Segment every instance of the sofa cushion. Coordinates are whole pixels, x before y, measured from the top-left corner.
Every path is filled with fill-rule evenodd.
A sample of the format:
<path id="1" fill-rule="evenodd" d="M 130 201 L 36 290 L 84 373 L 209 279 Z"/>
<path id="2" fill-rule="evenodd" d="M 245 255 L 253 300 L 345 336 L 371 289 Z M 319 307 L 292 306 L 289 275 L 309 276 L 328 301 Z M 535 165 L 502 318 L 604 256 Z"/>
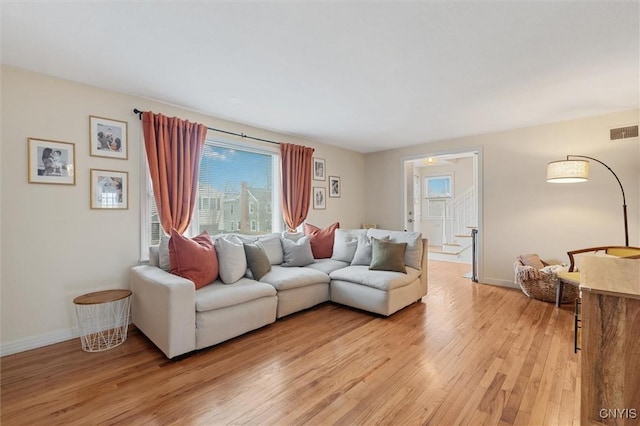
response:
<path id="1" fill-rule="evenodd" d="M 215 239 L 215 247 L 218 255 L 219 267 L 219 272 L 221 280 L 226 284 L 231 284 L 237 281 L 245 275 L 247 268 L 247 263 L 243 245 L 239 238 L 235 236 L 222 236 Z"/>
<path id="2" fill-rule="evenodd" d="M 283 251 L 282 244 L 280 240 L 280 233 L 271 233 L 266 235 L 254 236 L 237 234 L 237 237 L 244 243 L 254 244 L 255 243 L 262 246 L 271 264 L 281 264 L 283 261 Z"/>
<path id="3" fill-rule="evenodd" d="M 170 273 L 189 279 L 195 284 L 195 288 L 198 289 L 211 283 L 218 277 L 218 263 L 213 243 L 207 231 L 205 231 L 192 239 L 184 236 L 179 233 L 174 229 L 168 244 L 170 261 Z"/>
<path id="4" fill-rule="evenodd" d="M 264 249 L 259 242 L 253 244 L 243 243 L 245 253 L 248 267 L 251 271 L 252 277 L 256 280 L 260 280 L 265 274 L 271 270 L 271 263 Z"/>
<path id="5" fill-rule="evenodd" d="M 195 308 L 198 313 L 240 304 L 263 297 L 268 297 L 276 295 L 276 291 L 273 286 L 246 278 L 242 278 L 231 285 L 226 285 L 219 280 L 196 291 L 196 304 Z"/>
<path id="6" fill-rule="evenodd" d="M 330 279 L 327 274 L 311 268 L 306 267 L 302 268 L 291 268 L 278 265 L 274 265 L 271 270 L 261 278 L 260 282 L 269 284 L 273 286 L 279 291 L 286 290 L 294 288 L 303 287 L 316 284 L 329 283 Z"/>
<path id="7" fill-rule="evenodd" d="M 314 269 L 327 274 L 327 275 L 336 270 L 344 267 L 349 266 L 349 263 L 337 260 L 331 259 L 317 259 L 311 264 L 304 267 Z"/>
<path id="8" fill-rule="evenodd" d="M 386 271 L 370 270 L 368 266 L 364 265 L 357 265 L 355 266 L 349 266 L 335 271 L 330 274 L 331 280 L 340 280 L 362 285 L 384 291 L 390 291 L 394 289 L 406 286 L 420 277 L 420 270 L 407 266 L 406 273 L 391 271 Z"/>
<path id="9" fill-rule="evenodd" d="M 408 243 L 396 243 L 389 241 L 381 240 L 371 237 L 372 255 L 372 260 L 369 269 L 372 270 L 382 270 L 406 273 L 404 261 L 404 254 Z"/>
<path id="10" fill-rule="evenodd" d="M 357 248 L 358 237 L 366 235 L 366 229 L 354 229 L 350 230 L 344 229 L 335 229 L 332 259 L 350 263 L 353 259 Z"/>
<path id="11" fill-rule="evenodd" d="M 306 235 L 295 242 L 286 238 L 282 238 L 283 254 L 283 261 L 282 266 L 289 267 L 305 266 L 314 262 L 314 259 L 310 244 L 310 240 Z"/>
<path id="12" fill-rule="evenodd" d="M 335 231 L 339 227 L 339 223 L 337 222 L 324 229 L 318 228 L 319 227 L 306 223 L 304 225 L 304 234 L 310 238 L 311 246 L 314 258 L 319 259 L 332 257 Z"/>
<path id="13" fill-rule="evenodd" d="M 393 231 L 370 228 L 367 232 L 367 236 L 379 239 L 386 236 L 392 242 L 400 243 L 405 242 L 408 244 L 404 255 L 404 262 L 406 266 L 410 266 L 420 270 L 423 251 L 422 238 L 422 234 L 418 232 Z"/>

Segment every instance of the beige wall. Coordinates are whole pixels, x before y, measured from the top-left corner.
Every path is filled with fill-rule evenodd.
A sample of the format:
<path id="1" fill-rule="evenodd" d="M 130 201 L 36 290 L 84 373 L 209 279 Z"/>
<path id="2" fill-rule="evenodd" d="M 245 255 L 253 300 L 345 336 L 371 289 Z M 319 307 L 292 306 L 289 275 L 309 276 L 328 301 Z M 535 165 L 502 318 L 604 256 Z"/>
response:
<path id="1" fill-rule="evenodd" d="M 468 137 L 364 155 L 323 144 L 245 126 L 144 99 L 10 68 L 2 67 L 2 85 L 0 201 L 1 269 L 1 354 L 6 354 L 67 339 L 77 336 L 72 300 L 76 295 L 108 288 L 127 288 L 127 269 L 138 262 L 140 247 L 140 226 L 141 126 L 132 109 L 150 110 L 261 138 L 308 145 L 316 149 L 315 155 L 326 160 L 327 174 L 342 177 L 342 198 L 327 198 L 327 210 L 309 210 L 308 222 L 324 227 L 338 220 L 343 228 L 359 227 L 361 223 L 376 223 L 382 228 L 403 229 L 403 158 L 452 151 L 480 150 L 483 215 L 480 225 L 482 256 L 480 278 L 486 283 L 511 284 L 513 258 L 520 253 L 538 252 L 544 259 L 566 261 L 566 250 L 601 244 L 623 243 L 620 193 L 612 176 L 602 167 L 592 163 L 592 179 L 587 183 L 572 185 L 552 185 L 545 182 L 546 163 L 571 153 L 593 156 L 611 165 L 623 182 L 628 200 L 631 245 L 639 245 L 640 145 L 637 141 L 611 143 L 606 140 L 608 127 L 638 122 L 638 110 L 634 111 L 486 135 Z M 35 185 L 27 182 L 27 137 L 34 137 L 76 143 L 76 186 Z M 127 211 L 98 211 L 89 209 L 89 168 L 103 168 L 130 172 L 130 205 Z M 89 114 L 128 121 L 130 145 L 128 161 L 89 156 Z M 314 181 L 314 186 L 327 186 L 327 182 Z"/>
<path id="2" fill-rule="evenodd" d="M 307 145 L 316 148 L 316 156 L 326 159 L 327 174 L 342 177 L 342 198 L 327 199 L 327 210 L 309 212 L 308 221 L 322 227 L 339 220 L 342 227 L 359 227 L 364 218 L 364 155 L 315 142 L 253 128 L 203 115 L 145 99 L 57 79 L 8 67 L 2 67 L 2 139 L 1 188 L 2 200 L 1 233 L 2 237 L 1 306 L 1 353 L 6 354 L 71 338 L 77 335 L 72 299 L 83 293 L 111 288 L 128 288 L 127 269 L 138 262 L 140 251 L 140 188 L 142 147 L 141 124 L 132 111 L 134 107 L 201 122 L 209 126 L 267 139 Z M 77 182 L 75 186 L 29 184 L 27 178 L 27 137 L 33 137 L 75 143 Z M 92 167 L 129 172 L 129 209 L 125 211 L 102 211 L 89 209 L 89 171 Z M 89 156 L 89 114 L 128 122 L 129 138 L 129 157 L 127 161 Z"/>
<path id="3" fill-rule="evenodd" d="M 640 145 L 639 140 L 608 142 L 608 128 L 640 121 L 638 109 L 609 115 L 436 142 L 417 146 L 374 153 L 366 155 L 366 220 L 384 228 L 403 229 L 402 195 L 403 159 L 422 155 L 452 151 L 480 150 L 481 203 L 483 207 L 479 234 L 481 249 L 480 280 L 486 283 L 513 285 L 513 261 L 517 255 L 534 252 L 551 261 L 568 262 L 566 251 L 579 248 L 611 244 L 624 244 L 621 192 L 612 174 L 597 163 L 591 163 L 591 177 L 589 182 L 569 185 L 550 184 L 545 181 L 547 162 L 562 159 L 568 154 L 586 155 L 597 158 L 610 166 L 622 181 L 626 194 L 629 218 L 630 245 L 640 245 L 640 209 Z M 381 199 L 390 207 L 385 209 L 379 208 Z"/>

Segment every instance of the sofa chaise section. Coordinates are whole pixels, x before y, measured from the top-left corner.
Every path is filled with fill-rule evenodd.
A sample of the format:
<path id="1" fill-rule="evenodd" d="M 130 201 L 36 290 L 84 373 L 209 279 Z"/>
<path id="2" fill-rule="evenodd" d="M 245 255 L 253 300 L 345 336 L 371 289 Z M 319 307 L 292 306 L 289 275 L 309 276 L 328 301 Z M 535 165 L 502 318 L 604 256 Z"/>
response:
<path id="1" fill-rule="evenodd" d="M 130 282 L 132 293 L 132 322 L 169 358 L 213 345 L 274 322 L 276 318 L 277 299 L 275 287 L 246 278 L 244 278 L 230 286 L 217 281 L 197 290 L 190 280 L 174 275 L 155 266 L 141 265 L 132 268 L 130 274 Z"/>
<path id="2" fill-rule="evenodd" d="M 428 242 L 418 234 L 414 243 L 414 252 L 408 255 L 415 259 L 407 261 L 406 273 L 380 270 L 371 270 L 365 265 L 353 265 L 330 272 L 330 287 L 331 301 L 337 303 L 383 315 L 388 316 L 409 305 L 418 301 L 427 294 L 427 282 Z M 414 263 L 419 259 L 419 264 Z"/>

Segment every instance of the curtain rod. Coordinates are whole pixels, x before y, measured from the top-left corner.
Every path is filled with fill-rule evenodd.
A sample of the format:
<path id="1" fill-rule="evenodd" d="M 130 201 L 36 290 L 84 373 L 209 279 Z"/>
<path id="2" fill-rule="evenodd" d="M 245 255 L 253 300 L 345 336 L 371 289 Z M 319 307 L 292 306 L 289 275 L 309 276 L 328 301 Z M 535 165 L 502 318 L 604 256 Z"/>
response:
<path id="1" fill-rule="evenodd" d="M 240 137 L 264 142 L 273 144 L 280 145 L 280 142 L 273 141 L 249 136 L 243 133 L 236 133 L 223 130 L 210 127 L 207 127 L 207 129 L 213 131 L 223 133 Z M 143 119 L 142 118 L 143 111 L 141 111 L 134 107 L 133 112 L 139 116 L 139 119 Z"/>

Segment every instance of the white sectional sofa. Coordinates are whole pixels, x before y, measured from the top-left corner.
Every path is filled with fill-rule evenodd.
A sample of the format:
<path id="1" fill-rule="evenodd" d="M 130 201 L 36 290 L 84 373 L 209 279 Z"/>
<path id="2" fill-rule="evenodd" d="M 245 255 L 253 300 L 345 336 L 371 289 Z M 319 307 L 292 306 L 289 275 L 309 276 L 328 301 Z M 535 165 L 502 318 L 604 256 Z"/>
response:
<path id="1" fill-rule="evenodd" d="M 219 278 L 212 283 L 196 290 L 193 281 L 167 272 L 167 252 L 157 246 L 150 248 L 150 261 L 148 265 L 134 266 L 130 272 L 130 285 L 132 292 L 132 322 L 169 358 L 211 346 L 273 322 L 277 319 L 328 301 L 387 316 L 419 300 L 427 294 L 427 241 L 417 233 L 373 229 L 339 230 L 335 232 L 333 257 L 323 259 L 311 259 L 312 263 L 302 266 L 286 266 L 287 255 L 293 253 L 290 244 L 279 253 L 277 242 L 285 243 L 280 233 L 260 237 L 238 236 L 245 242 L 264 244 L 272 268 L 256 281 L 248 268 L 245 275 L 231 284 L 226 284 Z M 386 270 L 371 270 L 371 241 L 378 245 L 380 240 L 406 246 L 401 262 L 406 272 Z"/>

